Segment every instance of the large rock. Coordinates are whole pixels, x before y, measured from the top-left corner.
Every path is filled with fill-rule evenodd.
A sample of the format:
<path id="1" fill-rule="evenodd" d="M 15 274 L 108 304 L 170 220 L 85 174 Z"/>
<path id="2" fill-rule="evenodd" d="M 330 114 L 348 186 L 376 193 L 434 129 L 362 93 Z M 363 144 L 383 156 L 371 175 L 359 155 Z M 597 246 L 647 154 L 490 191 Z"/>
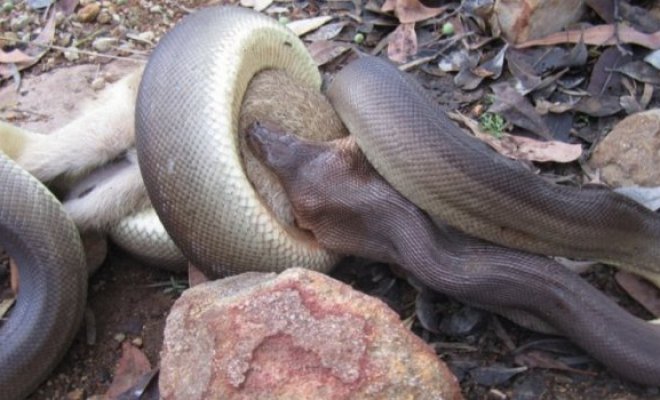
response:
<path id="1" fill-rule="evenodd" d="M 579 21 L 585 9 L 583 0 L 497 0 L 494 5 L 490 21 L 491 28 L 495 31 L 499 31 L 506 39 L 515 43 L 520 43 L 528 40 L 537 39 L 562 30 Z"/>
<path id="2" fill-rule="evenodd" d="M 655 109 L 629 116 L 617 124 L 613 129 L 596 147 L 589 162 L 591 167 L 600 171 L 602 180 L 612 186 L 629 186 L 633 185 L 648 186 L 660 186 L 660 137 L 660 109 Z"/>
<path id="3" fill-rule="evenodd" d="M 430 347 L 403 326 L 398 316 L 384 304 L 324 275 L 302 269 L 291 269 L 280 274 L 248 273 L 218 281 L 205 283 L 187 290 L 175 304 L 167 320 L 164 343 L 161 357 L 160 392 L 163 399 L 199 399 L 203 398 L 234 399 L 454 399 L 462 398 L 455 378 Z"/>

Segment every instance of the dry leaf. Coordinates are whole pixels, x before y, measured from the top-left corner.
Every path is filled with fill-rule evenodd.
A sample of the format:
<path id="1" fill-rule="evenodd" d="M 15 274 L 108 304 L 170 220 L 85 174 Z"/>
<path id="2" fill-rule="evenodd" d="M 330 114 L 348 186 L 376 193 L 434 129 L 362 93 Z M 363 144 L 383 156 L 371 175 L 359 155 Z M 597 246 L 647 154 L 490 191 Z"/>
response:
<path id="1" fill-rule="evenodd" d="M 273 0 L 240 0 L 240 5 L 247 8 L 252 8 L 256 10 L 257 11 L 262 11 L 269 7 L 273 2 Z"/>
<path id="2" fill-rule="evenodd" d="M 198 268 L 190 262 L 188 264 L 188 275 L 189 287 L 192 287 L 202 283 L 208 282 L 209 278 Z"/>
<path id="3" fill-rule="evenodd" d="M 634 299 L 656 317 L 660 317 L 660 291 L 657 287 L 640 277 L 631 273 L 623 271 L 620 271 L 615 274 L 615 279 L 620 286 Z"/>
<path id="4" fill-rule="evenodd" d="M 574 161 L 579 158 L 582 152 L 582 147 L 578 144 L 569 144 L 557 141 L 539 141 L 534 139 L 502 133 L 499 139 L 487 133 L 482 132 L 477 122 L 459 113 L 447 113 L 451 118 L 462 122 L 472 131 L 475 136 L 486 143 L 499 153 L 509 158 L 520 160 L 525 160 L 541 162 L 556 162 L 565 163 Z"/>
<path id="5" fill-rule="evenodd" d="M 494 96 L 494 103 L 487 109 L 491 112 L 501 114 L 508 122 L 525 129 L 547 139 L 552 139 L 552 134 L 543 116 L 538 115 L 534 107 L 527 98 L 518 92 L 517 88 L 515 88 L 508 83 L 499 83 L 491 86 Z"/>
<path id="6" fill-rule="evenodd" d="M 617 33 L 613 24 L 608 25 L 600 25 L 582 30 L 574 30 L 552 34 L 540 39 L 527 41 L 516 45 L 517 48 L 525 48 L 535 46 L 553 45 L 565 43 L 577 43 L 582 41 L 586 44 L 600 46 L 609 45 L 613 45 L 617 43 Z M 624 25 L 618 26 L 618 38 L 621 43 L 630 43 L 635 44 L 655 50 L 660 48 L 660 31 L 650 34 L 643 33 Z"/>
<path id="7" fill-rule="evenodd" d="M 381 8 L 381 12 L 386 12 L 393 11 L 401 23 L 412 23 L 421 21 L 438 16 L 443 13 L 448 7 L 430 8 L 423 5 L 417 0 L 387 0 Z"/>
<path id="8" fill-rule="evenodd" d="M 310 18 L 293 21 L 285 25 L 297 35 L 300 36 L 315 30 L 332 20 L 333 16 L 319 16 Z"/>
<path id="9" fill-rule="evenodd" d="M 654 67 L 660 70 L 660 50 L 656 50 L 648 54 L 644 59 L 644 61 L 648 63 Z"/>
<path id="10" fill-rule="evenodd" d="M 328 40 L 320 40 L 314 42 L 307 46 L 308 50 L 318 67 L 332 61 L 350 49 L 350 45 Z"/>
<path id="11" fill-rule="evenodd" d="M 15 302 L 15 298 L 8 298 L 10 299 L 5 299 L 1 301 L 0 302 L 0 319 L 4 318 L 4 317 L 11 308 Z"/>
<path id="12" fill-rule="evenodd" d="M 414 27 L 414 23 L 410 23 L 408 24 L 400 24 L 391 34 L 388 45 L 387 54 L 389 59 L 397 63 L 406 63 L 410 57 L 414 56 L 417 52 L 417 38 Z"/>
<path id="13" fill-rule="evenodd" d="M 52 10 L 43 29 L 37 37 L 21 52 L 29 58 L 22 62 L 10 62 L 11 64 L 7 66 L 3 65 L 0 65 L 0 81 L 5 78 L 33 65 L 43 57 L 49 49 L 49 46 L 52 42 L 54 38 L 55 28 L 56 23 L 55 18 L 56 12 Z M 5 57 L 9 53 L 4 53 Z"/>
<path id="14" fill-rule="evenodd" d="M 6 52 L 0 49 L 0 63 L 27 63 L 35 61 L 34 58 L 24 53 L 18 49 L 15 49 L 9 52 Z"/>
<path id="15" fill-rule="evenodd" d="M 515 355 L 515 362 L 518 364 L 527 366 L 531 368 L 538 368 L 558 370 L 567 371 L 582 375 L 591 376 L 597 376 L 595 372 L 578 369 L 573 368 L 542 351 L 530 351 L 523 354 Z"/>
<path id="16" fill-rule="evenodd" d="M 113 381 L 106 394 L 106 398 L 115 399 L 138 382 L 142 375 L 151 371 L 151 366 L 148 359 L 141 350 L 134 346 L 129 342 L 122 343 L 122 355 L 117 364 Z"/>
<path id="17" fill-rule="evenodd" d="M 310 41 L 329 40 L 334 38 L 341 33 L 342 29 L 346 26 L 347 22 L 343 21 L 345 22 L 340 22 L 329 24 L 320 28 L 315 32 L 305 36 L 305 41 Z"/>

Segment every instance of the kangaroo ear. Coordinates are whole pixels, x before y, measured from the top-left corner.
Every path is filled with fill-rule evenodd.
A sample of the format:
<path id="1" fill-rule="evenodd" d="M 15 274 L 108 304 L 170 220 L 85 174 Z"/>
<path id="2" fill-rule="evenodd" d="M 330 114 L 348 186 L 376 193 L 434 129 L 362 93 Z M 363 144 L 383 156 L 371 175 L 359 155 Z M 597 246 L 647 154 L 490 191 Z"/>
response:
<path id="1" fill-rule="evenodd" d="M 11 124 L 4 121 L 0 121 L 0 151 L 1 151 L 10 158 L 15 161 L 20 157 L 29 146 L 32 141 L 37 140 L 38 136 L 34 133 Z"/>

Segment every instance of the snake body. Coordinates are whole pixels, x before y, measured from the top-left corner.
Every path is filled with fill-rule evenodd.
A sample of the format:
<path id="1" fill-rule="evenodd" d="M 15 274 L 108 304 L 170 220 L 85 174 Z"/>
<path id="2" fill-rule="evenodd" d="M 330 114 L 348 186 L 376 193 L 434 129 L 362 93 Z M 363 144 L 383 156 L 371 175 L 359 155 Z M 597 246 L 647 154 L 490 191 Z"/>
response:
<path id="1" fill-rule="evenodd" d="M 60 203 L 41 183 L 0 152 L 0 245 L 15 259 L 20 275 L 20 292 L 9 318 L 0 328 L 0 399 L 20 399 L 26 397 L 51 371 L 67 350 L 79 328 L 86 300 L 87 290 L 87 269 L 80 237 L 75 226 L 63 209 Z"/>
<path id="2" fill-rule="evenodd" d="M 517 163 L 498 154 L 475 137 L 463 133 L 417 83 L 397 71 L 384 61 L 366 57 L 349 64 L 337 74 L 327 94 L 333 105 L 372 165 L 403 195 L 435 218 L 474 236 L 509 247 L 541 254 L 596 260 L 619 266 L 645 276 L 660 286 L 660 216 L 628 198 L 609 189 L 593 187 L 578 188 L 555 185 L 542 179 Z"/>
<path id="3" fill-rule="evenodd" d="M 289 79 L 310 93 L 319 93 L 321 77 L 305 47 L 295 35 L 271 19 L 252 11 L 230 7 L 211 7 L 187 16 L 161 40 L 149 61 L 141 81 L 135 109 L 135 132 L 139 164 L 150 199 L 165 228 L 188 259 L 205 271 L 217 275 L 253 270 L 277 271 L 296 265 L 326 272 L 339 256 L 322 248 L 310 232 L 296 228 L 285 211 L 275 212 L 250 181 L 242 163 L 252 158 L 243 148 L 238 134 L 247 86 L 261 75 L 283 70 Z M 576 215 L 576 211 L 558 209 L 564 190 L 541 184 L 521 172 L 510 162 L 499 159 L 472 139 L 460 139 L 461 132 L 445 119 L 421 114 L 439 112 L 418 89 L 407 89 L 407 83 L 377 67 L 349 69 L 334 84 L 329 96 L 352 132 L 363 129 L 390 142 L 373 147 L 395 160 L 398 152 L 415 156 L 394 162 L 394 181 L 404 171 L 411 174 L 412 189 L 399 188 L 430 213 L 440 199 L 438 215 L 468 231 L 535 251 L 560 250 L 567 255 L 590 257 L 642 269 L 652 277 L 659 271 L 652 261 L 658 252 L 650 245 L 657 236 L 657 217 L 624 199 L 606 194 L 592 194 L 593 199 L 609 198 L 612 205 L 603 216 L 597 209 L 603 202 L 594 200 L 583 207 L 596 220 Z M 57 319 L 54 323 L 0 331 L 3 344 L 0 357 L 0 397 L 19 398 L 32 390 L 39 381 L 18 372 L 5 350 L 19 344 L 19 337 L 46 338 L 61 330 L 70 332 L 76 324 Z M 287 102 L 284 95 L 276 100 L 290 131 L 313 139 L 326 140 L 345 134 L 326 120 L 336 118 L 332 106 L 319 102 L 305 110 L 320 120 L 312 130 L 294 122 L 298 107 L 308 99 Z M 30 215 L 30 229 L 54 230 L 38 224 L 60 212 L 51 200 L 47 211 L 19 205 L 2 215 L 2 225 L 14 229 L 21 225 L 15 216 Z M 41 286 L 23 285 L 19 298 L 39 297 L 41 291 L 60 295 L 68 290 L 64 278 L 54 278 Z M 67 223 L 62 223 L 65 241 L 53 241 L 54 264 L 67 257 L 77 266 L 79 256 L 70 252 L 68 243 L 74 240 Z M 35 235 L 0 231 L 3 244 L 14 258 L 21 254 L 7 237 L 18 236 L 25 244 Z M 421 129 L 448 134 L 449 144 L 431 145 Z M 424 186 L 435 182 L 444 187 L 456 185 L 448 199 L 436 191 L 424 195 Z M 46 343 L 44 351 L 60 355 L 68 341 Z M 73 322 L 79 321 L 82 308 L 53 303 L 53 307 L 67 308 Z M 24 310 L 35 321 L 48 320 L 42 307 Z M 587 238 L 580 247 L 560 237 L 568 227 L 574 237 Z M 531 229 L 531 220 L 538 217 L 553 229 L 543 236 L 544 227 Z M 389 181 L 380 155 L 366 154 Z M 383 120 L 364 126 L 357 113 Z M 24 364 L 31 369 L 42 362 L 34 353 Z M 440 155 L 417 153 L 420 145 L 440 151 Z M 37 274 L 21 271 L 21 282 L 39 278 Z M 414 170 L 420 159 L 437 169 Z M 13 200 L 4 189 L 0 194 L 0 204 Z M 511 180 L 524 178 L 530 188 L 521 183 L 511 189 Z M 535 206 L 538 194 L 553 196 Z M 593 240 L 609 237 L 606 249 Z M 86 284 L 76 277 L 75 287 L 82 291 Z M 367 111 L 352 108 L 357 103 L 372 107 Z M 599 227 L 607 229 L 602 234 L 586 232 Z M 0 158 L 0 171 L 11 164 Z M 452 156 L 451 147 L 456 146 L 460 156 Z M 282 122 L 278 111 L 273 122 Z M 532 283 L 522 276 L 518 283 Z M 20 174 L 9 168 L 8 176 Z M 553 247 L 542 243 L 548 238 Z"/>
<path id="4" fill-rule="evenodd" d="M 249 131 L 251 141 L 265 160 L 281 178 L 295 210 L 300 225 L 312 231 L 319 242 L 329 249 L 400 266 L 430 287 L 468 304 L 495 312 L 528 326 L 542 323 L 569 338 L 613 371 L 634 381 L 654 385 L 660 385 L 660 328 L 633 316 L 577 275 L 549 258 L 501 246 L 471 237 L 443 223 L 434 223 L 428 215 L 393 188 L 370 164 L 351 138 L 328 143 L 310 142 L 257 126 Z M 366 63 L 380 63 L 377 59 Z"/>

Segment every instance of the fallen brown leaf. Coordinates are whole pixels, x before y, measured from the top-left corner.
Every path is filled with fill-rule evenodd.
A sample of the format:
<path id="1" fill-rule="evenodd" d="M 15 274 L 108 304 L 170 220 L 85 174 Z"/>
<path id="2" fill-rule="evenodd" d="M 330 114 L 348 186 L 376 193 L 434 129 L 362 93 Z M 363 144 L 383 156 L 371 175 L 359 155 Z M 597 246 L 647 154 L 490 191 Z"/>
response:
<path id="1" fill-rule="evenodd" d="M 189 288 L 205 282 L 209 282 L 209 278 L 198 268 L 189 262 L 188 265 L 188 274 Z"/>
<path id="2" fill-rule="evenodd" d="M 338 42 L 326 40 L 318 40 L 308 45 L 307 48 L 318 67 L 332 61 L 350 49 L 350 45 L 345 44 Z"/>
<path id="3" fill-rule="evenodd" d="M 462 122 L 472 131 L 475 136 L 486 143 L 499 153 L 509 158 L 520 160 L 524 160 L 540 162 L 556 162 L 565 163 L 574 161 L 579 158 L 582 153 L 582 148 L 580 144 L 572 144 L 556 141 L 541 141 L 525 137 L 512 135 L 503 132 L 499 138 L 481 131 L 477 122 L 459 113 L 447 113 L 451 118 Z"/>
<path id="4" fill-rule="evenodd" d="M 620 271 L 615 274 L 615 279 L 620 286 L 633 298 L 652 314 L 656 317 L 660 317 L 660 290 L 649 282 L 638 276 L 628 272 Z"/>
<path id="5" fill-rule="evenodd" d="M 6 52 L 0 49 L 0 63 L 26 63 L 34 61 L 34 57 L 28 55 L 24 53 L 19 49 L 15 49 L 9 52 Z"/>
<path id="6" fill-rule="evenodd" d="M 517 48 L 525 48 L 535 46 L 540 46 L 553 45 L 565 43 L 577 43 L 582 41 L 586 44 L 600 46 L 617 44 L 617 34 L 618 32 L 618 40 L 622 43 L 630 43 L 635 44 L 655 50 L 660 48 L 660 31 L 650 34 L 640 32 L 628 26 L 620 25 L 617 32 L 613 24 L 607 25 L 599 25 L 583 30 L 575 30 L 551 34 L 543 38 L 535 40 L 530 40 L 516 45 Z"/>
<path id="7" fill-rule="evenodd" d="M 22 54 L 28 57 L 21 61 L 7 61 L 6 64 L 11 64 L 8 66 L 0 65 L 0 80 L 12 75 L 16 71 L 20 71 L 33 65 L 41 59 L 49 50 L 49 45 L 53 42 L 56 22 L 55 17 L 56 13 L 55 10 L 51 10 L 49 17 L 43 29 L 35 39 L 28 44 L 27 48 L 22 51 Z M 20 57 L 17 53 L 14 57 Z M 11 68 L 13 64 L 16 68 Z M 3 54 L 7 56 L 8 52 Z"/>
<path id="8" fill-rule="evenodd" d="M 1 301 L 0 302 L 0 319 L 4 318 L 4 317 L 11 308 L 15 302 L 15 298 L 8 298 L 10 299 L 5 299 Z"/>
<path id="9" fill-rule="evenodd" d="M 151 371 L 151 366 L 148 359 L 141 350 L 134 346 L 129 342 L 122 343 L 122 354 L 117 364 L 113 381 L 110 386 L 106 394 L 107 399 L 116 399 L 124 392 L 136 384 L 143 375 Z"/>
<path id="10" fill-rule="evenodd" d="M 414 23 L 402 23 L 392 33 L 389 40 L 387 52 L 388 58 L 392 61 L 400 64 L 405 62 L 417 53 L 417 37 L 415 32 Z"/>
<path id="11" fill-rule="evenodd" d="M 431 8 L 424 6 L 417 0 L 387 0 L 381 8 L 381 12 L 386 12 L 393 11 L 401 23 L 412 23 L 421 21 L 438 16 L 443 13 L 448 7 Z"/>
<path id="12" fill-rule="evenodd" d="M 297 35 L 301 36 L 317 29 L 333 19 L 333 17 L 329 16 L 319 16 L 310 18 L 293 21 L 288 23 L 287 27 Z"/>
<path id="13" fill-rule="evenodd" d="M 537 351 L 530 351 L 523 354 L 516 355 L 515 360 L 517 364 L 533 368 L 537 368 L 561 370 L 588 376 L 596 376 L 596 373 L 579 369 L 573 368 L 558 360 L 545 352 Z"/>

